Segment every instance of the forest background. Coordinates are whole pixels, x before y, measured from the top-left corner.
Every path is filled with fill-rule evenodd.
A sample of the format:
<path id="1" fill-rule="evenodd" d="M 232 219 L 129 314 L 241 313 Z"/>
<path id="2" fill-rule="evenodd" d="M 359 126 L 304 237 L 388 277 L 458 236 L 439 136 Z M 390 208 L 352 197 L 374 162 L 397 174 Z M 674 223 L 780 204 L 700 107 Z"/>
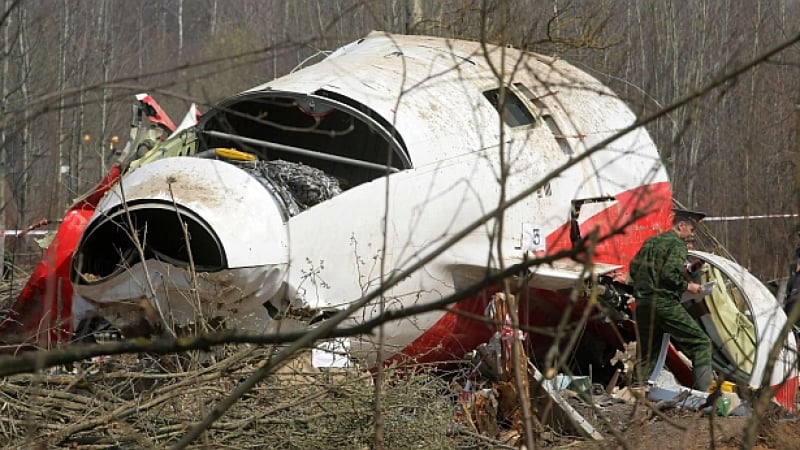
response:
<path id="1" fill-rule="evenodd" d="M 653 113 L 773 46 L 792 38 L 800 29 L 800 0 L 523 0 L 515 1 L 329 0 L 139 0 L 0 0 L 0 199 L 6 228 L 20 229 L 42 218 L 59 219 L 72 199 L 82 194 L 105 174 L 113 148 L 127 140 L 134 93 L 149 92 L 178 121 L 192 101 L 205 111 L 216 101 L 316 61 L 339 46 L 375 30 L 478 40 L 513 46 L 565 59 L 610 85 L 639 116 Z M 688 207 L 719 217 L 798 213 L 800 201 L 800 45 L 794 45 L 747 72 L 647 126 L 657 144 L 671 180 L 676 199 Z M 708 228 L 739 262 L 765 280 L 783 276 L 800 221 L 797 217 L 706 222 Z"/>

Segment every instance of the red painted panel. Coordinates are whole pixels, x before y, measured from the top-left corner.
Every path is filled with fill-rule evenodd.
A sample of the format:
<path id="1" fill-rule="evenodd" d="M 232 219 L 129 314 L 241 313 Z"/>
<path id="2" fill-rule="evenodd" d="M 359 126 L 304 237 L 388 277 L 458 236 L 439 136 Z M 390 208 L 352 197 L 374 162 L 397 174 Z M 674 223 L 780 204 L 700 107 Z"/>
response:
<path id="1" fill-rule="evenodd" d="M 595 228 L 604 234 L 624 223 L 632 221 L 623 234 L 619 234 L 599 244 L 596 250 L 596 260 L 605 263 L 623 265 L 626 271 L 630 261 L 647 238 L 668 228 L 672 205 L 670 183 L 664 182 L 640 187 L 617 195 L 617 203 L 584 221 L 580 228 L 584 237 Z M 480 344 L 488 341 L 493 331 L 483 322 L 450 312 L 442 315 L 441 319 L 404 349 L 401 354 L 392 359 L 406 357 L 418 362 L 430 362 L 457 359 Z M 520 324 L 530 329 L 554 327 L 558 324 L 569 301 L 568 295 L 534 288 L 529 289 L 527 297 L 520 295 Z M 489 287 L 483 294 L 465 300 L 454 306 L 454 310 L 482 315 L 492 293 L 499 291 L 501 286 Z M 566 223 L 547 237 L 548 254 L 571 248 L 569 236 L 570 223 Z M 617 348 L 622 348 L 622 337 L 607 324 L 597 321 L 586 325 Z M 552 339 L 544 334 L 529 333 L 527 344 L 534 348 L 549 345 Z M 581 316 L 584 304 L 580 302 L 573 307 L 571 319 L 576 320 Z M 633 222 L 634 213 L 643 215 Z M 675 367 L 678 372 L 683 373 L 679 367 Z"/>
<path id="2" fill-rule="evenodd" d="M 46 348 L 70 339 L 72 331 L 71 316 L 73 288 L 70 279 L 71 260 L 82 233 L 102 196 L 116 183 L 120 176 L 120 167 L 116 164 L 96 187 L 85 197 L 77 201 L 67 212 L 57 231 L 56 235 L 7 315 L 0 324 L 0 340 L 6 343 L 38 345 Z"/>

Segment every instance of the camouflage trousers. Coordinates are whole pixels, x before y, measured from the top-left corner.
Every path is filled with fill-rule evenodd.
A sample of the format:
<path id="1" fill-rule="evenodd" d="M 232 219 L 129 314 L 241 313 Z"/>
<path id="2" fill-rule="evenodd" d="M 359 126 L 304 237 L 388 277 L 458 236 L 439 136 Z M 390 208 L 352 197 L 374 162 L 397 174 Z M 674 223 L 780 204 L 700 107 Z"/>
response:
<path id="1" fill-rule="evenodd" d="M 664 333 L 669 333 L 671 342 L 691 359 L 693 366 L 712 365 L 712 345 L 710 339 L 697 322 L 678 301 L 671 299 L 655 299 L 651 301 L 637 302 L 635 313 L 636 322 L 638 333 L 638 347 L 642 359 L 638 373 L 638 381 L 646 381 L 655 367 Z"/>

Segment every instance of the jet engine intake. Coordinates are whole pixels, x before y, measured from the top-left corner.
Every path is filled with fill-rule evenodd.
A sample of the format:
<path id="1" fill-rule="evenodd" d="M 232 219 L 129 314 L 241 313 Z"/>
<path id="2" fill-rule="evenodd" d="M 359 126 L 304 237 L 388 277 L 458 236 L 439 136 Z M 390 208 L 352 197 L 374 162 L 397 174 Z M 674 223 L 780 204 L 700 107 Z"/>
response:
<path id="1" fill-rule="evenodd" d="M 81 238 L 73 258 L 71 277 L 81 307 L 74 311 L 74 323 L 96 313 L 121 330 L 126 337 L 150 333 L 159 330 L 203 323 L 236 322 L 236 327 L 261 330 L 270 319 L 263 305 L 280 291 L 288 265 L 288 238 L 282 201 L 254 173 L 223 161 L 186 157 L 158 160 L 130 173 L 101 201 Z"/>

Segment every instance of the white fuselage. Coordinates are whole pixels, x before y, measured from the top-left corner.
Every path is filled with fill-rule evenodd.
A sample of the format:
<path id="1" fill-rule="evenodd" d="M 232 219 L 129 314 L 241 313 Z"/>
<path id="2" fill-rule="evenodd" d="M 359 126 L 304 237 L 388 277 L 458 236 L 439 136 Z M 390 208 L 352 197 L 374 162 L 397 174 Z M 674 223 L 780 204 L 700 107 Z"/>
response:
<path id="1" fill-rule="evenodd" d="M 423 258 L 437 256 L 407 276 L 359 313 L 359 320 L 374 317 L 383 307 L 394 308 L 441 299 L 493 270 L 521 261 L 527 255 L 552 253 L 570 247 L 567 229 L 574 200 L 606 198 L 584 206 L 575 217 L 587 233 L 596 226 L 606 233 L 636 214 L 643 215 L 629 236 L 603 242 L 597 262 L 624 266 L 643 239 L 659 230 L 671 205 L 669 186 L 655 146 L 643 128 L 635 129 L 595 151 L 594 147 L 634 123 L 635 116 L 614 94 L 592 77 L 562 61 L 512 49 L 422 36 L 393 36 L 376 33 L 341 48 L 321 62 L 243 93 L 242 98 L 270 98 L 280 92 L 312 96 L 324 91 L 349 99 L 348 103 L 379 117 L 403 144 L 410 167 L 354 186 L 279 223 L 262 224 L 255 209 L 228 208 L 225 203 L 263 194 L 237 191 L 221 161 L 192 159 L 183 163 L 169 163 L 169 159 L 152 162 L 126 176 L 95 215 L 95 221 L 108 216 L 107 208 L 120 203 L 125 184 L 144 179 L 151 192 L 125 193 L 129 204 L 158 196 L 198 215 L 197 223 L 211 223 L 229 260 L 224 272 L 242 273 L 247 281 L 262 267 L 270 272 L 266 286 L 252 284 L 240 294 L 242 305 L 213 306 L 220 287 L 209 286 L 200 295 L 206 315 L 233 316 L 269 300 L 276 308 L 307 307 L 314 311 L 341 308 L 377 288 L 386 276 L 403 272 Z M 77 292 L 95 304 L 118 303 L 149 296 L 140 269 L 133 281 L 109 280 L 77 287 Z M 399 351 L 439 321 L 444 311 L 422 314 L 386 326 L 386 344 Z M 146 265 L 161 278 L 175 277 L 175 284 L 189 289 L 187 270 L 152 261 Z M 472 229 L 456 242 L 447 242 L 480 219 L 495 212 L 501 202 L 530 190 L 530 194 Z M 195 304 L 167 289 L 155 293 L 163 310 L 182 302 L 184 310 Z M 523 248 L 522 227 L 533 229 L 539 240 L 533 248 Z M 202 188 L 208 208 L 189 205 L 190 193 Z M 175 164 L 198 175 L 177 180 L 169 178 Z M 278 250 L 259 253 L 242 240 L 264 246 Z M 129 291 L 104 296 L 111 284 Z M 175 192 L 184 181 L 185 199 Z M 129 277 L 129 271 L 110 278 Z M 277 325 L 264 313 L 262 319 Z M 226 104 L 235 108 L 235 97 Z"/>

